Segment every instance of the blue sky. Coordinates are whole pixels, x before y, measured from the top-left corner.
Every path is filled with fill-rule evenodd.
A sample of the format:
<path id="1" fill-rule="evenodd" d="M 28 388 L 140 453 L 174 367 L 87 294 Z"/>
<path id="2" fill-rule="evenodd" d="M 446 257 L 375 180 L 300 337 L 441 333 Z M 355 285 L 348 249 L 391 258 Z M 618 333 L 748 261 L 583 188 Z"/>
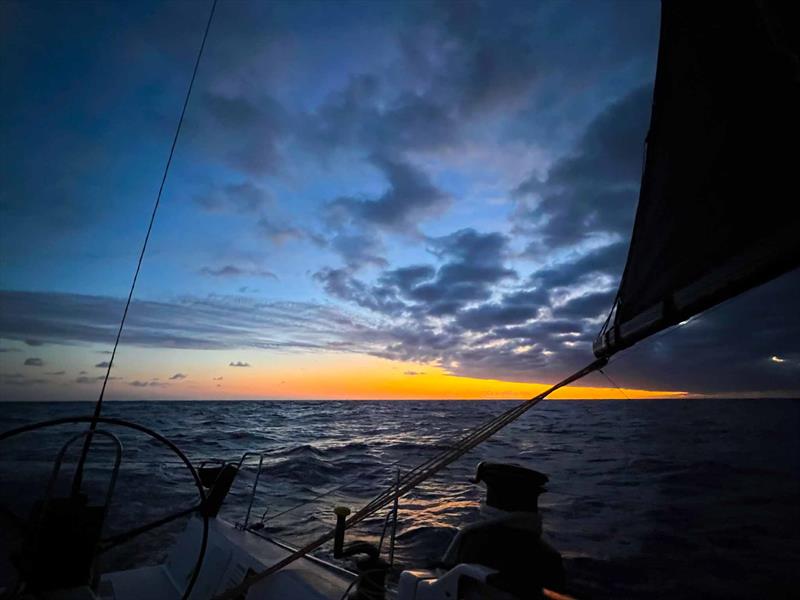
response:
<path id="1" fill-rule="evenodd" d="M 657 47 L 659 5 L 655 2 L 222 2 L 218 7 L 140 280 L 116 383 L 119 397 L 142 395 L 140 382 L 153 380 L 153 397 L 211 393 L 202 386 L 181 393 L 171 376 L 214 364 L 230 378 L 229 363 L 307 365 L 353 355 L 438 369 L 448 375 L 518 382 L 548 382 L 589 360 L 591 340 L 608 309 L 621 272 L 635 209 Z M 0 8 L 2 201 L 0 358 L 6 390 L 21 397 L 83 396 L 96 358 L 107 348 L 121 297 L 125 296 L 207 16 L 202 2 L 6 3 Z M 800 390 L 799 321 L 785 310 L 797 289 L 797 275 L 790 275 L 657 342 L 619 366 L 618 375 L 629 387 L 709 393 L 782 393 Z M 749 339 L 732 358 L 726 322 L 766 309 L 763 339 Z M 732 376 L 712 364 L 739 365 Z M 47 366 L 24 365 L 28 358 L 40 358 Z"/>

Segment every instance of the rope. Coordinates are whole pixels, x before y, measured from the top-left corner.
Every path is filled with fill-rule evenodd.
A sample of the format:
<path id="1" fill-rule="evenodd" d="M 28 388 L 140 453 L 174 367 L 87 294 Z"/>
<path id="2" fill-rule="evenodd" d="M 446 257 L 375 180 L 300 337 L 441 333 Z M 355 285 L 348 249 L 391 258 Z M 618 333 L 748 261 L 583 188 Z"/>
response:
<path id="1" fill-rule="evenodd" d="M 392 520 L 392 526 L 390 534 L 389 549 L 389 566 L 391 567 L 393 563 L 396 535 L 397 520 L 399 507 L 399 498 L 395 495 L 392 509 L 388 511 L 384 520 L 383 529 L 377 547 L 379 557 L 380 556 L 389 525 L 390 519 Z M 398 469 L 396 473 L 396 480 L 395 489 L 400 480 L 400 470 Z"/>
<path id="2" fill-rule="evenodd" d="M 392 515 L 392 511 L 388 511 L 384 519 L 382 532 L 377 546 L 378 554 L 379 555 L 381 554 L 384 540 L 387 532 L 388 531 L 389 521 Z"/>
<path id="3" fill-rule="evenodd" d="M 149 222 L 139 255 L 136 267 L 126 302 L 100 392 L 94 408 L 93 416 L 77 467 L 72 487 L 73 496 L 79 493 L 80 489 L 84 464 L 87 457 L 93 434 L 97 426 L 97 420 L 101 413 L 104 395 L 113 365 L 116 353 L 127 316 L 150 237 L 178 140 L 194 84 L 217 4 L 217 0 L 212 0 L 212 4 L 189 84 L 171 146 Z"/>
<path id="4" fill-rule="evenodd" d="M 625 399 L 630 400 L 631 398 L 624 392 L 623 388 L 618 385 L 603 369 L 598 369 L 598 372 L 602 374 L 613 386 L 615 386 Z"/>
<path id="5" fill-rule="evenodd" d="M 345 527 L 350 528 L 367 518 L 394 500 L 403 496 L 419 484 L 432 476 L 530 409 L 553 392 L 605 366 L 608 361 L 604 358 L 600 358 L 536 396 L 502 413 L 460 439 L 454 447 L 429 460 L 424 462 L 402 476 L 399 481 L 388 488 L 347 520 Z M 233 600 L 244 595 L 249 588 L 326 543 L 334 538 L 335 530 L 331 530 L 262 571 L 247 578 L 240 584 L 214 597 L 214 600 Z"/>

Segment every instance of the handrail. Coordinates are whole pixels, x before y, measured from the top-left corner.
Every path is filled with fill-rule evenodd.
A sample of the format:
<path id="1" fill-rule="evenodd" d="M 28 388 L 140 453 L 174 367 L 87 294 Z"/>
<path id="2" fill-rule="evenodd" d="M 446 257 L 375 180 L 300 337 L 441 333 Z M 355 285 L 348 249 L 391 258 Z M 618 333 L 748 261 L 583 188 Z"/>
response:
<path id="1" fill-rule="evenodd" d="M 47 512 L 52 499 L 58 478 L 66 454 L 72 444 L 80 439 L 90 437 L 92 432 L 86 430 L 74 435 L 63 444 L 56 456 L 37 520 L 37 525 L 33 533 L 37 544 L 45 526 Z M 114 463 L 102 507 L 102 521 L 105 521 L 113 495 L 121 463 L 123 447 L 119 438 L 112 433 L 102 429 L 94 429 L 93 435 L 104 437 L 112 442 L 114 451 Z"/>
<path id="2" fill-rule="evenodd" d="M 106 494 L 103 515 L 105 519 L 113 494 L 121 462 L 123 447 L 121 442 L 117 436 L 107 431 L 96 429 L 93 434 L 108 438 L 113 443 L 115 454 L 114 465 Z M 56 457 L 52 473 L 46 489 L 45 503 L 51 498 L 65 455 L 70 446 L 76 441 L 82 438 L 91 436 L 88 430 L 76 434 L 65 443 L 63 445 Z"/>

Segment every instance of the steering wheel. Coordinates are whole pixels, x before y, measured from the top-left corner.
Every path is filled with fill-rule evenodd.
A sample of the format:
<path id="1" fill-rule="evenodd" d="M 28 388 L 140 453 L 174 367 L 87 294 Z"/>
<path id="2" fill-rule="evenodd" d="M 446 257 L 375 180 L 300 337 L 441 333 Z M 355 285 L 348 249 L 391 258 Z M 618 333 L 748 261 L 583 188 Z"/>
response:
<path id="1" fill-rule="evenodd" d="M 207 549 L 209 528 L 209 516 L 203 509 L 206 499 L 206 494 L 199 476 L 196 470 L 184 453 L 172 442 L 161 434 L 142 425 L 121 419 L 103 417 L 81 416 L 74 416 L 39 422 L 23 426 L 0 433 L 0 443 L 18 435 L 46 428 L 72 423 L 87 423 L 96 422 L 136 430 L 159 442 L 173 452 L 190 472 L 194 480 L 200 499 L 200 503 L 190 509 L 186 509 L 116 535 L 101 541 L 101 552 L 128 541 L 147 531 L 163 525 L 171 521 L 196 511 L 200 513 L 203 523 L 202 537 L 198 557 L 193 568 L 191 576 L 182 595 L 180 600 L 188 600 L 192 590 L 198 578 Z"/>

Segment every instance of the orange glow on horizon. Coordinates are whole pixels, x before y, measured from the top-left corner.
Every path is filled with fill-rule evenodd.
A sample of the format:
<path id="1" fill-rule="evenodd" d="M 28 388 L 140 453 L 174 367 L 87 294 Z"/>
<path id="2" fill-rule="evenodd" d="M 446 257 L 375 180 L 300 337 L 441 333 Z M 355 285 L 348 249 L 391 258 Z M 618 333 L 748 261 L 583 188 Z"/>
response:
<path id="1" fill-rule="evenodd" d="M 546 383 L 527 383 L 456 376 L 437 366 L 404 363 L 360 355 L 319 355 L 311 366 L 307 360 L 301 361 L 288 360 L 280 364 L 226 369 L 223 382 L 202 384 L 194 378 L 193 397 L 229 399 L 318 399 L 322 400 L 417 399 L 517 399 L 533 397 L 551 386 Z M 687 392 L 679 391 L 625 389 L 621 392 L 616 388 L 587 386 L 566 386 L 549 397 L 556 399 L 626 399 L 685 397 Z"/>

